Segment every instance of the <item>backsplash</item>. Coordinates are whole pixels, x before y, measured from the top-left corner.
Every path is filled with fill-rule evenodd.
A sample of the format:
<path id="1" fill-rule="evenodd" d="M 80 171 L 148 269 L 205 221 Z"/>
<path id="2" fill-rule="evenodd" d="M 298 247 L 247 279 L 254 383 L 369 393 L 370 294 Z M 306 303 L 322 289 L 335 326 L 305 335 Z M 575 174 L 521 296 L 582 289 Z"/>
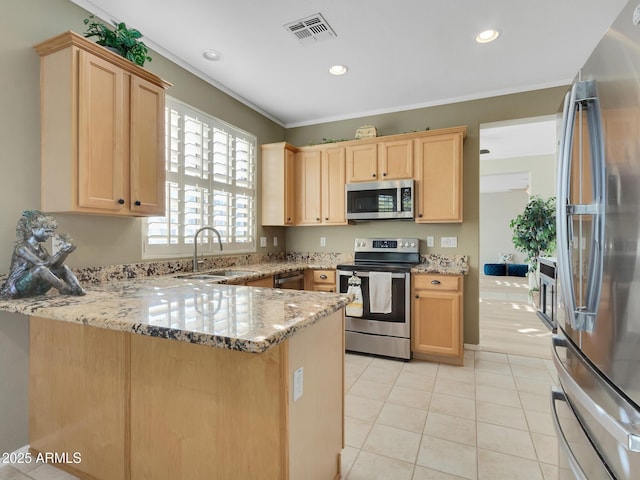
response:
<path id="1" fill-rule="evenodd" d="M 193 268 L 193 258 L 186 258 L 152 262 L 143 262 L 131 264 L 99 266 L 73 269 L 81 284 L 96 284 L 110 281 L 171 274 L 182 272 L 191 272 Z M 204 262 L 198 269 L 207 270 L 235 266 L 284 261 L 284 252 L 274 252 L 274 253 L 203 257 Z"/>
<path id="2" fill-rule="evenodd" d="M 467 255 L 452 255 L 430 254 L 425 255 L 421 255 L 421 263 L 432 269 L 440 271 L 456 271 L 462 274 L 468 274 L 469 270 L 468 257 Z"/>
<path id="3" fill-rule="evenodd" d="M 138 278 L 184 272 L 189 272 L 193 270 L 192 258 L 186 258 L 160 261 L 78 268 L 72 269 L 82 285 L 97 284 L 110 281 Z M 333 268 L 340 263 L 352 263 L 354 259 L 353 253 L 326 252 L 275 252 L 273 253 L 256 253 L 237 255 L 203 257 L 204 263 L 200 266 L 200 270 L 209 270 L 219 268 L 285 261 L 295 263 L 302 263 L 312 266 L 320 266 L 328 268 Z M 458 271 L 467 275 L 469 268 L 467 255 L 450 255 L 428 254 L 421 256 L 421 263 L 440 271 Z M 2 274 L 0 278 L 0 286 L 4 281 L 6 275 Z"/>

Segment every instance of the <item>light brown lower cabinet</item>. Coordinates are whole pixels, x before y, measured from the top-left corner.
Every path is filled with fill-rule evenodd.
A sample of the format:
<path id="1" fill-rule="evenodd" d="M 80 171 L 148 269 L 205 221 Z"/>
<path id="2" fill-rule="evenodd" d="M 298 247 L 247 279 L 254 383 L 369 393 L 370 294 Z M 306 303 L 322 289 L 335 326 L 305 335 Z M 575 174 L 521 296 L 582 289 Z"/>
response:
<path id="1" fill-rule="evenodd" d="M 463 277 L 459 275 L 412 274 L 412 346 L 413 358 L 428 360 L 458 365 L 462 365 L 464 360 L 463 337 Z"/>
<path id="2" fill-rule="evenodd" d="M 324 480 L 340 478 L 340 453 L 344 443 L 344 317 L 339 310 L 262 354 L 241 352 L 33 317 L 30 321 L 30 446 L 32 454 L 48 452 L 79 454 L 80 462 L 55 465 L 83 479 L 127 480 L 132 479 L 311 479 Z M 293 371 L 303 366 L 303 395 L 295 402 L 292 396 Z"/>
<path id="3" fill-rule="evenodd" d="M 273 288 L 273 278 L 272 276 L 269 276 L 254 280 L 250 280 L 245 283 L 245 285 L 250 286 L 268 288 Z"/>

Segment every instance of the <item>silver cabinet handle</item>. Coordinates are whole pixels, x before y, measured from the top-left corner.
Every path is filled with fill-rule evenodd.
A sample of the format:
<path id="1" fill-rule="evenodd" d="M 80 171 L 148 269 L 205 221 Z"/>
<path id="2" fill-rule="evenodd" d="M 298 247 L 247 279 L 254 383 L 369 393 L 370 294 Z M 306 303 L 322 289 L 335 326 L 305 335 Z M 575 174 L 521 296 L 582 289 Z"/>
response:
<path id="1" fill-rule="evenodd" d="M 582 388 L 564 366 L 557 352 L 557 348 L 573 348 L 566 339 L 559 335 L 552 336 L 552 347 L 553 361 L 557 371 L 560 382 L 566 391 L 570 393 L 570 397 L 580 404 L 583 408 L 589 412 L 593 417 L 618 443 L 622 445 L 628 450 L 632 452 L 640 452 L 640 434 L 630 431 L 626 426 L 622 424 L 599 405 L 595 403 L 592 399 Z M 594 371 L 592 367 L 585 362 L 584 365 L 593 376 L 599 375 Z"/>
<path id="2" fill-rule="evenodd" d="M 442 283 L 438 280 L 435 279 L 431 281 L 432 286 L 433 285 L 438 285 Z"/>
<path id="3" fill-rule="evenodd" d="M 324 279 L 323 280 L 328 278 L 326 274 L 321 274 L 320 277 L 320 279 Z"/>

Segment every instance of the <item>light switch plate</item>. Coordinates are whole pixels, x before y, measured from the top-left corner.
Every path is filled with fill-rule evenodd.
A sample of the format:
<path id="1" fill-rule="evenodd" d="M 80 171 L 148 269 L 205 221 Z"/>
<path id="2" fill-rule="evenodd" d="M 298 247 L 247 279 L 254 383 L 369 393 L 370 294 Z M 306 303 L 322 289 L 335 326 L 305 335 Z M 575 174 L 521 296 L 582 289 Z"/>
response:
<path id="1" fill-rule="evenodd" d="M 457 237 L 441 237 L 441 247 L 446 248 L 457 248 Z"/>
<path id="2" fill-rule="evenodd" d="M 265 237 L 260 237 L 260 247 L 267 247 L 267 238 Z"/>
<path id="3" fill-rule="evenodd" d="M 320 237 L 320 245 L 321 247 L 325 247 L 326 245 L 326 237 Z"/>
<path id="4" fill-rule="evenodd" d="M 274 248 L 276 246 L 278 246 L 278 237 L 273 237 L 273 244 Z"/>
<path id="5" fill-rule="evenodd" d="M 297 401 L 303 394 L 303 366 L 294 371 L 293 378 L 293 401 Z"/>
<path id="6" fill-rule="evenodd" d="M 428 236 L 426 239 L 427 243 L 427 247 L 434 247 L 434 237 L 432 236 Z"/>

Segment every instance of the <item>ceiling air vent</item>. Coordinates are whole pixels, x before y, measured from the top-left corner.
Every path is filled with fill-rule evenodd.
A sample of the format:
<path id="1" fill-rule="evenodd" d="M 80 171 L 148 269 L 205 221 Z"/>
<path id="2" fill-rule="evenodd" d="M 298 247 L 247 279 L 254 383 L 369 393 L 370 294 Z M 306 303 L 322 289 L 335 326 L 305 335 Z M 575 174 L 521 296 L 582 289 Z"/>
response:
<path id="1" fill-rule="evenodd" d="M 283 25 L 300 43 L 304 45 L 333 38 L 337 36 L 332 28 L 320 13 L 318 13 L 308 17 Z"/>

